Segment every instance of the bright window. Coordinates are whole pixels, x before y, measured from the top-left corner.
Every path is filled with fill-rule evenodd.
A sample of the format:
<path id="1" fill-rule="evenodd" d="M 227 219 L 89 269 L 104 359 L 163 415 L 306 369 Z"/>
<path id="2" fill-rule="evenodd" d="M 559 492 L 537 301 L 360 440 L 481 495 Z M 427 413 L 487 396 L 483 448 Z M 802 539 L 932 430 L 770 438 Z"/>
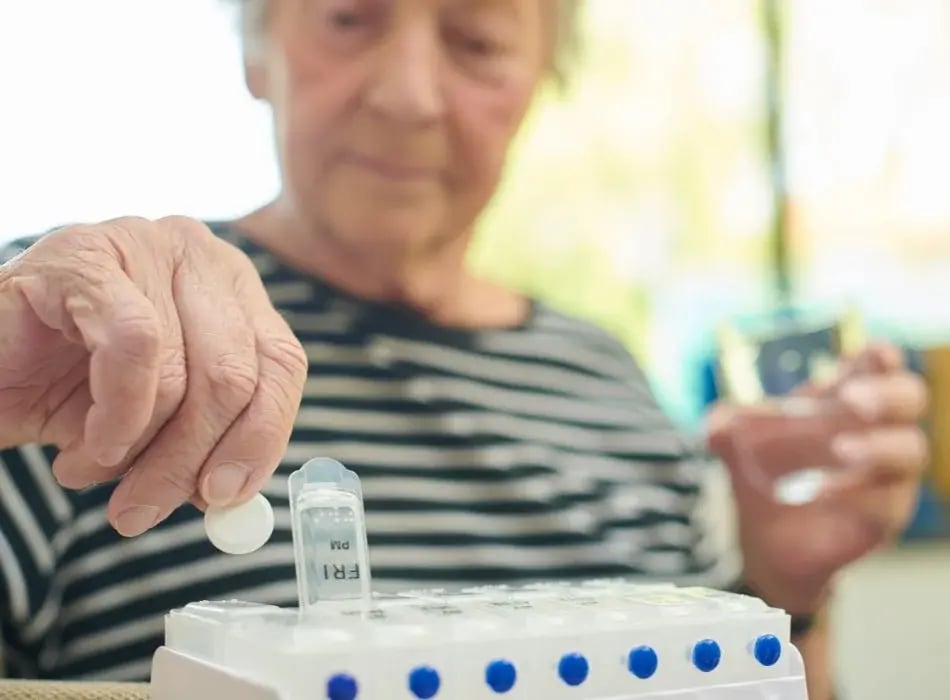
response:
<path id="1" fill-rule="evenodd" d="M 275 191 L 276 178 L 266 110 L 249 99 L 244 89 L 234 18 L 226 3 L 215 0 L 33 0 L 0 3 L 0 80 L 3 108 L 0 112 L 0 238 L 39 232 L 75 220 L 98 220 L 124 214 L 153 216 L 179 212 L 199 216 L 232 216 L 261 203 Z"/>

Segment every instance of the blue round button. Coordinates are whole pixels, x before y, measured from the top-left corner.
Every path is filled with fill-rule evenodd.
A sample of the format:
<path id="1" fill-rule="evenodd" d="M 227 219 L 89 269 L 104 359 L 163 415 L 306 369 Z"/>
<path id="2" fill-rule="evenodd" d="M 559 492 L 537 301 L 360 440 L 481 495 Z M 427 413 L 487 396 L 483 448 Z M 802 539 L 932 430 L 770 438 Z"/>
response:
<path id="1" fill-rule="evenodd" d="M 767 634 L 758 637 L 754 644 L 754 656 L 759 663 L 767 667 L 775 665 L 781 657 L 782 649 L 781 641 L 773 635 Z"/>
<path id="2" fill-rule="evenodd" d="M 495 660 L 488 664 L 486 668 L 485 679 L 488 686 L 496 693 L 501 694 L 506 693 L 514 687 L 516 681 L 517 675 L 515 667 L 512 663 L 506 660 Z"/>
<path id="3" fill-rule="evenodd" d="M 440 686 L 440 677 L 438 673 L 434 668 L 427 666 L 421 666 L 412 670 L 409 676 L 409 688 L 413 695 L 421 700 L 428 700 L 436 695 Z"/>
<path id="4" fill-rule="evenodd" d="M 562 656 L 558 665 L 558 673 L 563 682 L 568 685 L 574 687 L 581 685 L 587 679 L 589 672 L 589 664 L 586 658 L 582 654 L 576 653 L 570 653 Z"/>
<path id="5" fill-rule="evenodd" d="M 648 679 L 654 675 L 658 666 L 658 657 L 656 652 L 652 647 L 646 646 L 642 646 L 632 649 L 628 656 L 628 668 L 631 674 L 641 679 Z"/>
<path id="6" fill-rule="evenodd" d="M 330 700 L 355 700 L 358 694 L 358 685 L 356 681 L 352 676 L 345 674 L 337 674 L 328 679 L 326 690 L 326 697 Z"/>
<path id="7" fill-rule="evenodd" d="M 708 639 L 695 643 L 691 657 L 696 668 L 703 672 L 710 672 L 717 668 L 721 659 L 721 649 L 716 641 Z"/>

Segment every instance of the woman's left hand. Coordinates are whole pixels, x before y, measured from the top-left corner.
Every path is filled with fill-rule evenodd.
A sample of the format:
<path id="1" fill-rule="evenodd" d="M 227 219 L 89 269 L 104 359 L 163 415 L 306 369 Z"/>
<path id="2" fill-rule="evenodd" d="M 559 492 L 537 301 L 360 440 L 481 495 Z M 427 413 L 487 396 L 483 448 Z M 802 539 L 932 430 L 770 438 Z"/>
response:
<path id="1" fill-rule="evenodd" d="M 806 505 L 788 506 L 777 502 L 750 483 L 749 474 L 737 466 L 735 433 L 749 427 L 745 420 L 756 407 L 717 406 L 710 417 L 710 447 L 727 463 L 735 492 L 747 584 L 769 603 L 793 613 L 814 613 L 823 603 L 837 571 L 899 536 L 914 511 L 921 477 L 929 459 L 928 441 L 918 423 L 926 411 L 927 390 L 923 379 L 907 370 L 901 352 L 891 345 L 875 345 L 850 362 L 832 385 L 803 387 L 804 394 L 838 398 L 864 418 L 860 428 L 844 435 L 828 434 L 827 440 L 837 440 L 835 451 L 853 476 L 825 490 L 817 499 Z"/>

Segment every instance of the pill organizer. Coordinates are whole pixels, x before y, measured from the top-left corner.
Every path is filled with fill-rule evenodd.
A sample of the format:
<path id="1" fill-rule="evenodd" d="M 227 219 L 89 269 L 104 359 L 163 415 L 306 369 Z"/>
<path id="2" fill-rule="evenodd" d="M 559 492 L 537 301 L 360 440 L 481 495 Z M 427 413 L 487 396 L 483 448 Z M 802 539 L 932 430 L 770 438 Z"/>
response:
<path id="1" fill-rule="evenodd" d="M 153 659 L 151 697 L 155 700 L 428 700 L 479 700 L 498 697 L 516 700 L 660 700 L 807 700 L 803 661 L 790 639 L 790 616 L 752 597 L 701 588 L 610 580 L 414 591 L 383 595 L 371 593 L 361 493 L 354 474 L 330 460 L 317 460 L 290 480 L 300 606 L 281 608 L 238 601 L 196 602 L 167 614 L 165 642 Z"/>
<path id="2" fill-rule="evenodd" d="M 372 603 L 333 601 L 309 613 L 237 602 L 197 603 L 171 613 L 167 619 L 166 644 L 155 655 L 152 682 L 152 700 L 202 700 L 219 697 L 234 700 L 409 700 L 436 698 L 471 700 L 501 697 L 526 700 L 658 698 L 704 700 L 806 700 L 807 694 L 801 657 L 789 641 L 789 616 L 752 598 L 702 589 L 642 586 L 620 581 L 552 584 L 519 588 L 473 588 L 454 593 L 435 591 L 372 598 Z"/>

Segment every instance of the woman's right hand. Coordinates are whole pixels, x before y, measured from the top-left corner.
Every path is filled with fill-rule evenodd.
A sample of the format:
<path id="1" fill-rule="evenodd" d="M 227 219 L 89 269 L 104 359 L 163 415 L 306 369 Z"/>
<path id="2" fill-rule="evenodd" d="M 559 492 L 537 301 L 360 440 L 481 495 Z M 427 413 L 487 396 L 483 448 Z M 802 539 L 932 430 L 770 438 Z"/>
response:
<path id="1" fill-rule="evenodd" d="M 299 342 L 271 303 L 249 258 L 196 221 L 174 217 L 155 221 L 131 218 L 66 228 L 50 234 L 0 269 L 0 448 L 30 443 L 52 444 L 60 448 L 52 470 L 65 488 L 79 489 L 122 477 L 109 502 L 108 519 L 120 534 L 131 537 L 148 530 L 188 500 L 200 508 L 242 502 L 256 493 L 278 465 L 289 440 L 307 373 L 307 360 Z"/>

